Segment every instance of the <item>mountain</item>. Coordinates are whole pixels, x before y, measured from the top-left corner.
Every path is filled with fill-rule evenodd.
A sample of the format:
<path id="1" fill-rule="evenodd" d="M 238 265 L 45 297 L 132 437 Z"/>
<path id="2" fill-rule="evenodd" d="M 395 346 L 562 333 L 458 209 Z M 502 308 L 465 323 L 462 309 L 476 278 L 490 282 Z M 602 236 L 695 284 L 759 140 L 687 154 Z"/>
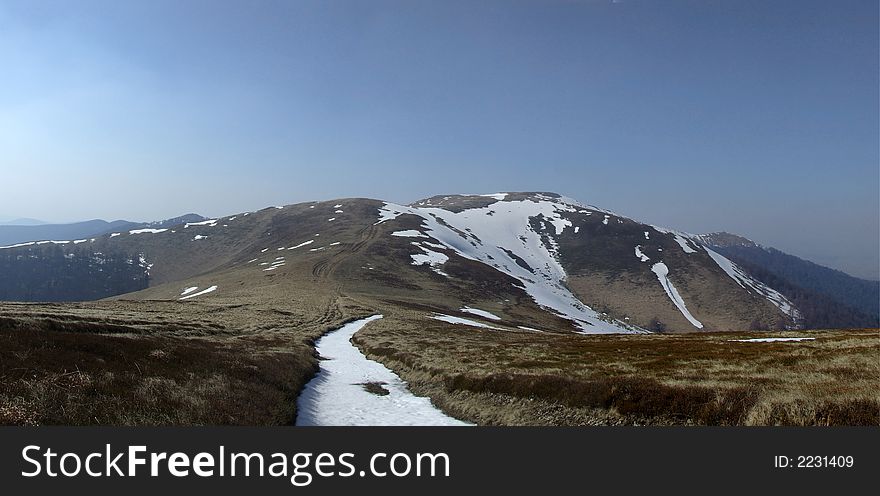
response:
<path id="1" fill-rule="evenodd" d="M 372 199 L 344 199 L 276 207 L 215 219 L 125 229 L 83 240 L 40 242 L 0 250 L 0 299 L 57 301 L 109 297 L 143 300 L 285 301 L 318 285 L 378 306 L 398 308 L 453 322 L 482 322 L 484 326 L 559 332 L 602 333 L 686 332 L 798 327 L 804 319 L 791 300 L 715 250 L 698 237 L 647 224 L 552 193 L 532 192 L 435 196 L 406 206 Z"/>
<path id="2" fill-rule="evenodd" d="M 0 221 L 0 226 L 28 226 L 43 225 L 48 223 L 36 219 L 26 218 L 18 218 L 12 220 L 4 221 Z"/>
<path id="3" fill-rule="evenodd" d="M 188 222 L 204 220 L 204 217 L 194 214 L 187 214 L 171 219 L 147 223 L 143 223 L 120 220 L 109 222 L 101 219 L 65 224 L 48 224 L 42 223 L 38 225 L 22 224 L 18 225 L 8 224 L 0 225 L 0 246 L 6 246 L 34 241 L 73 240 L 88 238 L 112 232 L 129 230 L 144 227 L 163 227 Z"/>
<path id="4" fill-rule="evenodd" d="M 771 247 L 765 247 L 746 238 L 725 232 L 720 232 L 698 236 L 701 241 L 748 271 L 753 277 L 777 289 L 792 301 L 804 313 L 805 323 L 808 327 L 836 327 L 877 326 L 880 319 L 880 282 L 856 278 L 842 272 L 810 262 Z"/>
<path id="5" fill-rule="evenodd" d="M 0 246 L 5 246 L 33 241 L 48 240 L 70 240 L 97 236 L 115 230 L 122 230 L 139 224 L 121 220 L 110 222 L 96 219 L 87 221 L 67 224 L 19 225 L 0 225 Z"/>

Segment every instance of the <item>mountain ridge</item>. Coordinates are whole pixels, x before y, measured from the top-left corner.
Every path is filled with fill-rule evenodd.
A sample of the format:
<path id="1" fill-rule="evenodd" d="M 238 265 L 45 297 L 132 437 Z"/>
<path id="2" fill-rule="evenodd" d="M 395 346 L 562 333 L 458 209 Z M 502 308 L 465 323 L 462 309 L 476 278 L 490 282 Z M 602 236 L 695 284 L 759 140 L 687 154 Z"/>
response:
<path id="1" fill-rule="evenodd" d="M 111 278 L 94 256 L 114 257 L 122 292 L 105 283 L 102 297 L 170 300 L 193 297 L 181 293 L 190 288 L 197 298 L 269 298 L 327 281 L 346 293 L 397 305 L 431 308 L 435 314 L 474 317 L 458 309 L 481 305 L 515 326 L 570 332 L 655 332 L 797 327 L 801 325 L 799 312 L 786 297 L 707 246 L 696 236 L 646 224 L 552 193 L 530 192 L 480 195 L 439 195 L 403 205 L 371 199 L 340 199 L 280 206 L 213 219 L 105 234 L 88 243 L 34 244 L 0 251 L 6 274 L 25 273 L 21 253 L 36 266 L 50 258 L 62 267 L 77 264 L 96 281 Z M 8 281 L 0 290 L 0 298 L 16 299 Z"/>

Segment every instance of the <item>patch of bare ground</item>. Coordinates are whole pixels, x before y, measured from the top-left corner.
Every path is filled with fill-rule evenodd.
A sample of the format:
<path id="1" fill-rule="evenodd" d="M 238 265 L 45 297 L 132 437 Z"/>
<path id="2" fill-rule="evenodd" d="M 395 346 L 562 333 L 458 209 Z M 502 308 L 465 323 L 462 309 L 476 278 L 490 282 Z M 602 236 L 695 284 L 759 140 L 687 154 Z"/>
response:
<path id="1" fill-rule="evenodd" d="M 381 320 L 355 335 L 354 341 L 370 358 L 380 361 L 406 379 L 415 393 L 429 395 L 437 405 L 456 417 L 486 425 L 880 425 L 880 335 L 876 329 L 833 331 L 796 331 L 797 336 L 815 337 L 815 341 L 757 343 L 731 341 L 752 337 L 787 336 L 795 333 L 711 333 L 668 335 L 619 335 L 593 336 L 484 330 L 460 325 L 454 326 L 411 314 Z"/>

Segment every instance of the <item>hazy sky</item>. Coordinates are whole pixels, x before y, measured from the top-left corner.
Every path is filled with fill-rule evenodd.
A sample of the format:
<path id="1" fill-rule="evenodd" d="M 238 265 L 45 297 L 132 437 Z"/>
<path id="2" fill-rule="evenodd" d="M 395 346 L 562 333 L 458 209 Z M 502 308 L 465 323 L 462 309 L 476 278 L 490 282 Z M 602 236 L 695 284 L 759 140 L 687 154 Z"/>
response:
<path id="1" fill-rule="evenodd" d="M 0 0 L 0 216 L 66 221 L 92 218 L 150 220 L 191 212 L 218 215 L 307 200 L 359 196 L 406 202 L 440 193 L 533 190 L 555 191 L 641 220 L 693 232 L 727 230 L 859 276 L 877 278 L 880 270 L 880 153 L 878 147 L 878 5 L 876 1 L 664 0 L 421 1 L 84 1 Z"/>

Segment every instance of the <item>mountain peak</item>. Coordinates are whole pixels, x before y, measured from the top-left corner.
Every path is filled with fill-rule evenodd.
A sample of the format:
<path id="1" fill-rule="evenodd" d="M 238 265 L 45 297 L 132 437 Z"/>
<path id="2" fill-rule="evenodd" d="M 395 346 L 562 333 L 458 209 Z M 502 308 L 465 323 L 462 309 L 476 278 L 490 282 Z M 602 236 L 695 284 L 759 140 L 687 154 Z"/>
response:
<path id="1" fill-rule="evenodd" d="M 735 246 L 750 247 L 756 247 L 761 248 L 761 245 L 747 238 L 734 234 L 722 231 L 712 233 L 702 234 L 697 236 L 701 241 L 709 245 L 719 247 L 731 247 Z"/>

